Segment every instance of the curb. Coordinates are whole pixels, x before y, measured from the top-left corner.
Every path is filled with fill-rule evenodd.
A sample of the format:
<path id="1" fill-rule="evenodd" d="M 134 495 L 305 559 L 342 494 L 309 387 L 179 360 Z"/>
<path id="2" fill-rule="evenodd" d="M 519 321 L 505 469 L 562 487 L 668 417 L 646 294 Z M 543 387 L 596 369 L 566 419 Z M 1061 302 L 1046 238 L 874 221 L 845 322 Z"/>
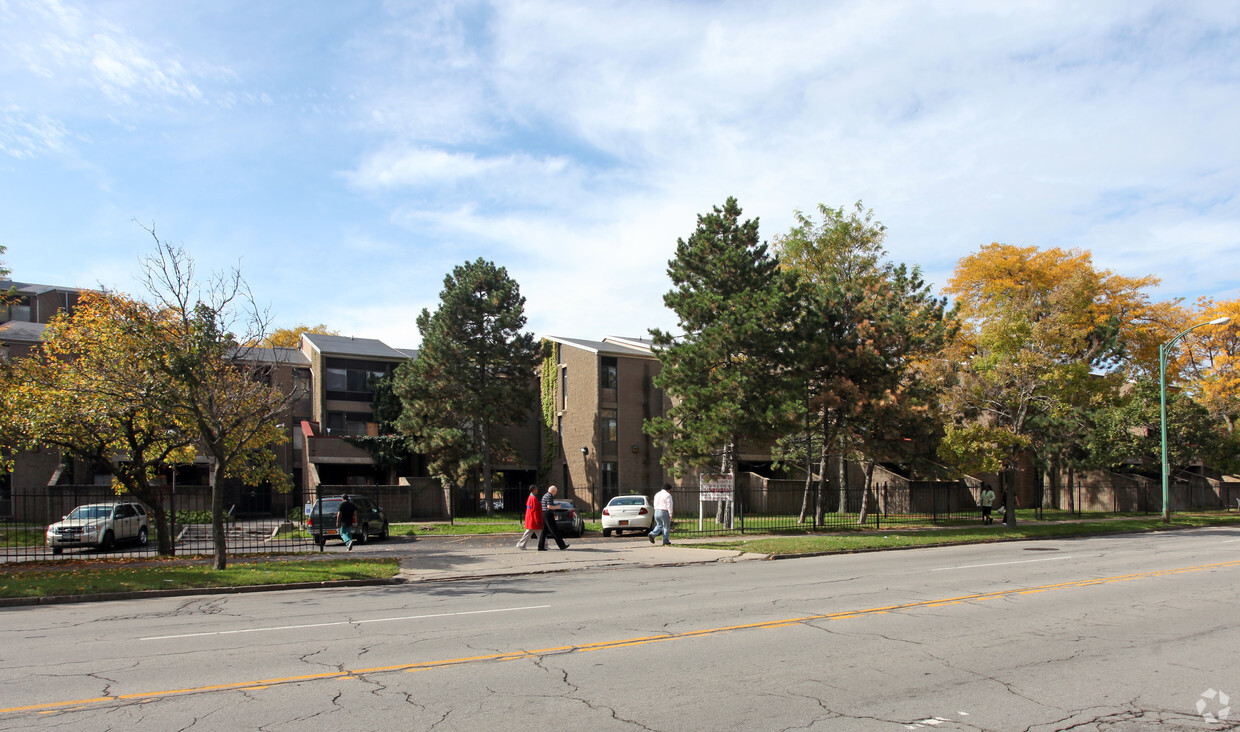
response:
<path id="1" fill-rule="evenodd" d="M 79 603 L 164 597 L 228 594 L 337 587 L 387 586 L 405 584 L 406 580 L 399 577 L 384 579 L 338 580 L 333 581 L 218 587 L 172 589 L 164 590 L 145 590 L 128 592 L 38 597 L 8 598 L 0 598 L 0 608 Z"/>

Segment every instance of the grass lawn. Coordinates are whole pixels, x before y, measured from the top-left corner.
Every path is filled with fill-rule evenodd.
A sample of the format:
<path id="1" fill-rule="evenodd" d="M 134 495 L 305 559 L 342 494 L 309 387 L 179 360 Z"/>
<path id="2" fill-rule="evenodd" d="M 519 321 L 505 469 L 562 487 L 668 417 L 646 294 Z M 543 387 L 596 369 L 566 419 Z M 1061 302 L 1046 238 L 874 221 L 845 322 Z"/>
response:
<path id="1" fill-rule="evenodd" d="M 1008 530 L 1003 524 L 929 530 L 870 530 L 850 532 L 845 534 L 807 534 L 749 539 L 725 538 L 707 543 L 693 543 L 693 547 L 729 549 L 774 555 L 788 555 L 839 552 L 849 552 L 947 544 L 980 543 L 1036 538 L 1066 537 L 1160 529 L 1165 527 L 1160 517 L 1124 518 L 1078 522 L 1022 522 L 1018 514 L 1017 528 Z M 1240 524 L 1240 514 L 1213 513 L 1205 514 L 1177 513 L 1172 518 L 1170 526 L 1180 528 Z"/>
<path id="2" fill-rule="evenodd" d="M 210 566 L 174 564 L 172 560 L 161 566 L 161 560 L 142 560 L 82 561 L 63 561 L 5 566 L 0 574 L 0 597 L 42 597 L 166 589 L 224 587 L 328 581 L 333 580 L 391 578 L 399 572 L 399 559 L 332 559 L 328 560 L 280 559 L 234 562 L 224 571 L 214 571 Z"/>

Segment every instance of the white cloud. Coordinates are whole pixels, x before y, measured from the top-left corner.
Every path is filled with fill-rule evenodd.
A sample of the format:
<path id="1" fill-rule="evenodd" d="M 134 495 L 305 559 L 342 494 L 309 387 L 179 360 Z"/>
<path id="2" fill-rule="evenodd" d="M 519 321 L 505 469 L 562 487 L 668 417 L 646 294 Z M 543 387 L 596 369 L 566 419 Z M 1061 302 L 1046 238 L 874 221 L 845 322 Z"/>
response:
<path id="1" fill-rule="evenodd" d="M 106 119 L 140 159 L 107 166 L 109 200 L 95 212 L 143 213 L 211 233 L 208 243 L 234 259 L 247 242 L 263 242 L 282 266 L 266 282 L 284 313 L 406 345 L 417 339 L 410 314 L 388 319 L 387 308 L 433 306 L 443 277 L 453 266 L 481 256 L 506 266 L 523 287 L 532 329 L 569 336 L 640 335 L 650 326 L 672 327 L 661 300 L 676 239 L 692 234 L 696 216 L 734 194 L 768 241 L 791 225 L 793 210 L 864 201 L 889 228 L 888 246 L 894 259 L 918 265 L 940 286 L 958 259 L 990 241 L 1090 249 L 1097 263 L 1128 275 L 1158 274 L 1166 297 L 1240 289 L 1240 279 L 1217 262 L 1236 261 L 1240 176 L 1240 82 L 1234 73 L 1240 4 L 1104 0 L 1092 3 L 894 2 L 445 2 L 264 11 L 271 44 L 194 42 L 209 17 L 214 40 L 253 31 L 255 8 L 207 3 L 145 7 L 140 15 L 123 4 L 9 2 L 0 5 L 0 72 L 18 81 L 0 88 L 0 149 L 11 161 L 28 161 L 86 138 L 80 119 Z M 142 144 L 157 137 L 176 153 L 202 145 L 191 170 Z M 224 109 L 219 118 L 186 124 L 212 103 Z M 308 305 L 309 293 L 341 293 Z"/>

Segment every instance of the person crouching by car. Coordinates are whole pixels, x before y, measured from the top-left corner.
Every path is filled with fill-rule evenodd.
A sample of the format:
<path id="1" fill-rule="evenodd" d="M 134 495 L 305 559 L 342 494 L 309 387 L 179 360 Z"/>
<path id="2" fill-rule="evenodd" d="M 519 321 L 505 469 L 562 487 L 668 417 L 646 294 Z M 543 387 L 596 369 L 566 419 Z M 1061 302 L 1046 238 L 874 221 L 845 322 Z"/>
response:
<path id="1" fill-rule="evenodd" d="M 516 548 L 525 549 L 529 539 L 538 535 L 543 526 L 543 519 L 542 508 L 537 493 L 538 485 L 531 485 L 529 489 L 529 496 L 527 497 L 524 521 L 525 532 L 521 538 L 516 544 Z"/>
<path id="2" fill-rule="evenodd" d="M 548 534 L 555 540 L 560 550 L 566 550 L 569 546 L 560 537 L 556 528 L 553 510 L 555 497 L 557 493 L 557 486 L 551 485 L 541 499 L 541 503 L 543 530 L 540 535 L 538 546 L 539 551 L 546 551 L 546 541 Z"/>
<path id="3" fill-rule="evenodd" d="M 348 496 L 345 496 L 339 506 L 336 516 L 336 521 L 340 537 L 345 544 L 348 550 L 351 551 L 353 544 L 353 537 L 352 532 L 357 520 L 357 509 L 355 504 L 351 502 Z"/>

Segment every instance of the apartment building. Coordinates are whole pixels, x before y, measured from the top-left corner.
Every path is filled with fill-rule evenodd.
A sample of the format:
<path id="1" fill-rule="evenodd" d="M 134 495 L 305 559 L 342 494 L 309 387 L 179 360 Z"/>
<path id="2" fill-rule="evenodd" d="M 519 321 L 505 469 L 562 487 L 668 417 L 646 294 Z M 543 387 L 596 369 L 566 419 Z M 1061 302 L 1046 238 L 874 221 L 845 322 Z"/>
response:
<path id="1" fill-rule="evenodd" d="M 564 493 L 590 505 L 599 505 L 618 493 L 635 491 L 649 494 L 669 478 L 661 463 L 662 452 L 642 430 L 645 420 L 662 415 L 671 404 L 665 395 L 652 384 L 661 367 L 648 341 L 640 338 L 606 337 L 601 341 L 551 336 L 545 339 L 553 344 L 555 373 L 549 377 L 554 380 L 554 423 L 547 433 L 559 444 L 542 480 L 562 486 Z"/>

